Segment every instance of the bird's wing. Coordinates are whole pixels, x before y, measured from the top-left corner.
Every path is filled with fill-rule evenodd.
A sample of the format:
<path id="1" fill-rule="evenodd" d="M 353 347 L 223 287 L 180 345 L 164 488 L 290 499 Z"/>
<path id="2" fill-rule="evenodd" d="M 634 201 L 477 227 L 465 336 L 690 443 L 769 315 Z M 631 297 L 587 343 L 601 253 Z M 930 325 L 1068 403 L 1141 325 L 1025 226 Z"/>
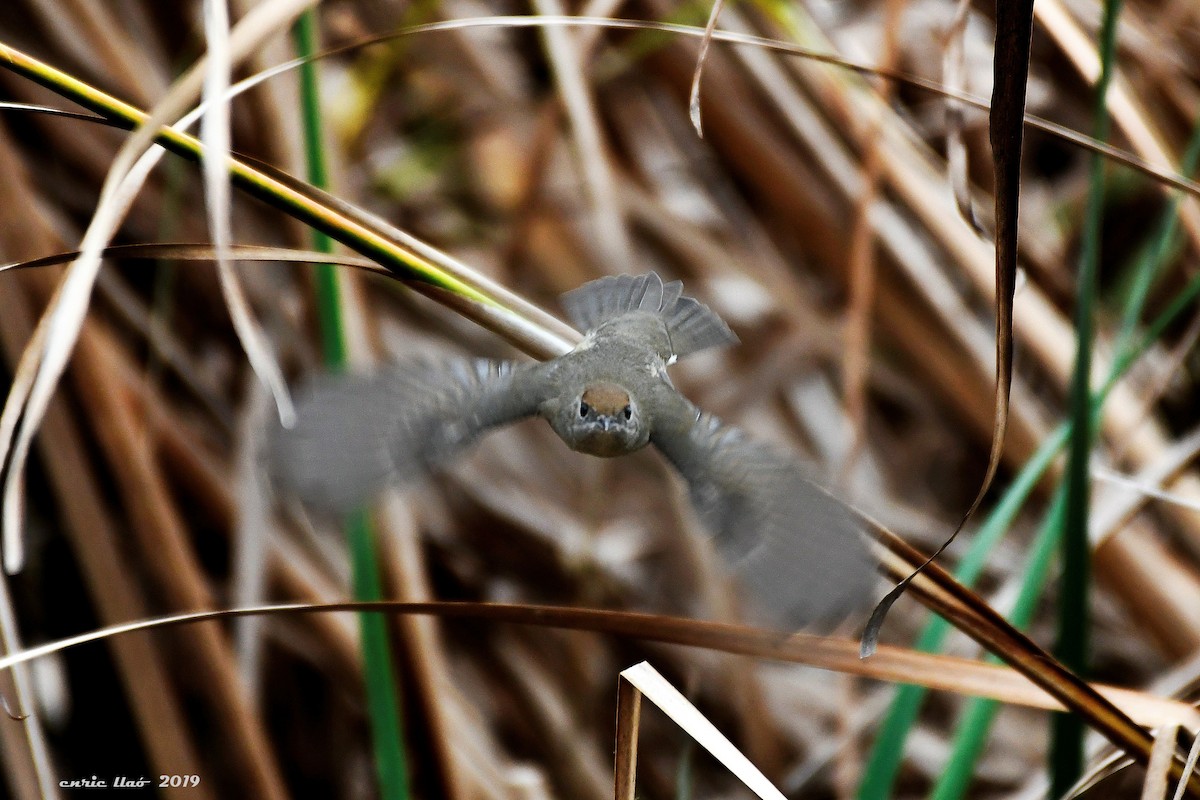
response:
<path id="1" fill-rule="evenodd" d="M 875 576 L 854 515 L 842 504 L 807 479 L 799 462 L 702 413 L 681 397 L 674 405 L 674 419 L 657 420 L 650 439 L 687 481 L 693 505 L 706 528 L 713 535 L 716 548 L 733 569 L 760 609 L 774 623 L 799 627 L 814 622 L 833 621 L 870 602 Z"/>
<path id="2" fill-rule="evenodd" d="M 298 396 L 297 423 L 293 429 L 277 429 L 271 441 L 270 468 L 277 487 L 295 495 L 314 508 L 334 512 L 345 511 L 366 500 L 388 483 L 414 482 L 461 453 L 489 429 L 535 414 L 542 399 L 535 376 L 537 366 L 478 359 L 456 359 L 438 364 L 417 363 L 392 366 L 374 375 L 325 376 L 308 385 Z"/>
<path id="3" fill-rule="evenodd" d="M 612 319 L 631 312 L 644 311 L 659 315 L 667 328 L 672 354 L 679 358 L 704 349 L 729 345 L 737 342 L 737 337 L 717 314 L 691 297 L 682 296 L 683 284 L 676 280 L 665 284 L 655 272 L 636 276 L 627 275 L 607 276 L 587 283 L 562 295 L 561 301 L 572 323 L 581 330 L 589 331 Z"/>

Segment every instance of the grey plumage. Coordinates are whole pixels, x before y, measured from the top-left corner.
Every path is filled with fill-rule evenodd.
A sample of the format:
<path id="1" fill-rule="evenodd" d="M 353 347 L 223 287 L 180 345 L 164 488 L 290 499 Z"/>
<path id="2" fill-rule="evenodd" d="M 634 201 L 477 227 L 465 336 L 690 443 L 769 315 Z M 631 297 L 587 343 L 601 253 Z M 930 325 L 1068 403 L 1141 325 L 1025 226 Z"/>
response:
<path id="1" fill-rule="evenodd" d="M 374 375 L 326 375 L 311 383 L 297 397 L 297 425 L 289 430 L 277 428 L 270 442 L 272 472 L 277 485 L 321 511 L 343 512 L 369 499 L 387 484 L 416 481 L 468 449 L 485 430 L 536 414 L 537 404 L 510 390 L 515 376 L 538 365 L 517 365 L 507 362 L 459 358 L 441 364 L 419 363 L 392 366 Z"/>
<path id="2" fill-rule="evenodd" d="M 715 548 L 749 590 L 759 611 L 775 622 L 800 626 L 816 621 L 834 619 L 869 601 L 874 579 L 853 514 L 842 504 L 807 479 L 799 462 L 707 414 L 702 414 L 689 426 L 664 426 L 652 436 L 652 442 L 688 482 L 690 499 L 703 525 L 713 535 Z M 697 414 L 695 407 L 679 396 L 680 414 Z"/>
<path id="3" fill-rule="evenodd" d="M 850 511 L 806 479 L 798 462 L 698 410 L 672 387 L 665 368 L 679 356 L 735 342 L 737 337 L 713 311 L 683 293 L 679 281 L 664 284 L 655 273 L 602 278 L 565 294 L 562 301 L 572 321 L 588 333 L 574 351 L 540 365 L 458 359 L 441 364 L 400 365 L 372 377 L 340 377 L 320 379 L 299 397 L 297 427 L 274 436 L 271 461 L 278 486 L 319 508 L 341 511 L 368 498 L 386 483 L 415 481 L 460 454 L 488 430 L 535 414 L 544 417 L 569 447 L 598 456 L 618 456 L 653 443 L 688 482 L 692 502 L 717 548 L 774 622 L 797 625 L 835 616 L 866 600 L 874 578 Z"/>

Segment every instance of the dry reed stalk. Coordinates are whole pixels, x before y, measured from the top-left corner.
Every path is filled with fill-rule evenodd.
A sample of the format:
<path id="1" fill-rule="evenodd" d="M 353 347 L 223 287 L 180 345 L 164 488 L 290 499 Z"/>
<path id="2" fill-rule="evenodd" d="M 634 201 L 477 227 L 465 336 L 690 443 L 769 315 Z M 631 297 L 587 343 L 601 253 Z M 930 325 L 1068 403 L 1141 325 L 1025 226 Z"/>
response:
<path id="1" fill-rule="evenodd" d="M 117 19 L 112 8 L 106 4 L 91 3 L 86 0 L 35 0 L 28 4 L 46 26 L 58 34 L 56 44 L 71 52 L 80 63 L 90 65 L 96 72 L 109 78 L 126 93 L 142 101 L 162 94 L 167 86 L 155 64 L 162 64 L 146 54 L 154 37 L 141 38 L 131 31 L 127 19 Z"/>
<path id="2" fill-rule="evenodd" d="M 867 124 L 862 172 L 863 187 L 856 201 L 848 257 L 850 298 L 848 303 L 843 382 L 843 393 L 852 436 L 846 460 L 840 467 L 842 482 L 846 480 L 859 452 L 864 445 L 867 401 L 865 395 L 867 387 L 877 267 L 870 214 L 879 197 L 884 154 L 879 135 L 886 120 L 881 109 L 890 103 L 893 87 L 892 82 L 885 82 L 879 89 L 878 105 L 874 106 Z M 879 63 L 883 69 L 895 69 L 899 50 L 897 39 L 900 20 L 907 3 L 903 0 L 891 0 L 885 4 L 884 44 Z"/>
<path id="3" fill-rule="evenodd" d="M 595 104 L 587 85 L 584 59 L 587 54 L 575 32 L 562 28 L 553 27 L 544 29 L 542 34 L 566 116 L 569 121 L 578 169 L 583 176 L 590 207 L 588 216 L 594 220 L 595 234 L 590 238 L 600 260 L 611 265 L 632 263 L 634 255 L 617 194 L 616 181 Z M 560 15 L 564 12 L 560 0 L 534 0 L 533 6 L 536 13 L 544 15 Z"/>
<path id="4" fill-rule="evenodd" d="M 609 743 L 586 732 L 574 717 L 576 712 L 564 686 L 553 678 L 551 667 L 522 636 L 502 634 L 495 637 L 495 667 L 509 680 L 521 705 L 529 714 L 527 722 L 539 738 L 550 744 L 548 749 L 557 756 L 548 766 L 561 792 L 585 800 L 607 800 L 611 785 L 608 770 Z"/>
<path id="5" fill-rule="evenodd" d="M 188 541 L 187 529 L 158 468 L 147 426 L 133 413 L 134 405 L 115 378 L 117 370 L 116 345 L 98 323 L 86 323 L 75 356 L 74 379 L 84 406 L 95 421 L 98 438 L 111 464 L 138 543 L 158 591 L 175 610 L 197 610 L 214 607 L 212 593 Z M 202 625 L 181 640 L 184 647 L 193 656 L 199 682 L 230 737 L 230 755 L 246 783 L 259 797 L 280 798 L 287 796 L 259 717 L 247 706 L 230 644 L 218 625 Z M 40 288 L 46 297 L 52 286 L 44 280 Z"/>
<path id="6" fill-rule="evenodd" d="M 469 772 L 463 768 L 455 743 L 458 739 L 447 718 L 446 708 L 452 701 L 448 695 L 452 691 L 449 660 L 443 646 L 438 622 L 432 618 L 396 617 L 392 624 L 402 648 L 397 652 L 398 660 L 404 663 L 417 689 L 416 696 L 405 699 L 408 708 L 419 705 L 423 724 L 422 746 L 427 746 L 433 757 L 430 761 L 442 794 L 450 800 L 463 800 L 481 795 L 481 786 L 464 784 Z M 379 526 L 381 563 L 387 577 L 388 596 L 402 601 L 419 602 L 433 599 L 416 521 L 406 503 L 394 492 L 388 492 L 379 505 L 375 518 Z"/>
<path id="7" fill-rule="evenodd" d="M 189 493 L 213 520 L 220 531 L 231 531 L 235 512 L 235 501 L 227 470 L 213 458 L 187 424 L 175 420 L 165 411 L 166 403 L 137 372 L 122 351 L 113 349 L 111 366 L 122 381 L 122 387 L 139 418 L 145 420 L 147 434 L 152 437 L 157 458 L 163 469 Z M 312 556 L 296 548 L 278 553 L 278 540 L 268 554 L 268 579 L 284 598 L 300 602 L 331 602 L 344 596 L 344 592 L 333 584 L 326 565 L 312 563 Z M 349 678 L 359 674 L 359 657 L 353 625 L 346 620 L 333 617 L 317 617 L 305 622 L 341 666 L 341 672 Z"/>
<path id="8" fill-rule="evenodd" d="M 51 404 L 41 436 L 41 455 L 59 502 L 68 535 L 102 622 L 109 624 L 146 617 L 150 610 L 127 577 L 133 572 L 119 548 L 115 524 L 107 510 L 104 495 L 88 468 L 89 462 L 80 431 L 67 412 L 61 399 Z M 135 720 L 151 765 L 165 774 L 177 769 L 199 775 L 199 760 L 165 663 L 148 636 L 140 635 L 112 642 L 115 663 L 133 707 Z M 0 292 L 0 331 L 9 361 L 13 364 L 33 330 L 29 287 L 37 276 L 27 275 L 12 283 L 16 290 Z M 17 208 L 8 204 L 0 213 L 0 241 L 7 254 L 28 254 L 54 247 L 57 241 L 42 224 L 34 224 Z M 16 165 L 9 138 L 0 136 L 0 163 L 4 163 L 10 186 L 17 190 L 26 173 Z M 210 797 L 208 786 L 201 786 L 199 796 Z"/>
<path id="9" fill-rule="evenodd" d="M 1172 156 L 1162 134 L 1157 128 L 1154 116 L 1139 102 L 1137 93 L 1118 68 L 1108 94 L 1107 103 L 1114 123 L 1125 135 L 1137 153 L 1150 163 L 1174 170 L 1179 160 Z M 1100 56 L 1094 43 L 1060 0 L 1049 0 L 1035 6 L 1035 19 L 1056 43 L 1089 84 L 1095 84 L 1100 72 Z M 1179 211 L 1182 225 L 1195 246 L 1200 246 L 1200 205 L 1195 198 L 1186 198 Z"/>
<path id="10" fill-rule="evenodd" d="M 4 719 L 15 723 L 4 726 L 4 730 L 0 732 L 0 752 L 3 756 L 6 767 L 5 784 L 9 792 L 21 800 L 41 800 L 43 796 L 39 782 L 33 755 L 26 736 L 25 725 L 29 720 L 25 719 L 24 723 L 18 724 L 5 715 Z M 10 704 L 13 714 L 41 713 L 38 709 L 22 710 L 16 700 L 19 696 L 16 682 L 13 675 L 9 674 L 0 679 L 0 691 Z M 53 794 L 51 798 L 57 798 L 59 794 Z"/>

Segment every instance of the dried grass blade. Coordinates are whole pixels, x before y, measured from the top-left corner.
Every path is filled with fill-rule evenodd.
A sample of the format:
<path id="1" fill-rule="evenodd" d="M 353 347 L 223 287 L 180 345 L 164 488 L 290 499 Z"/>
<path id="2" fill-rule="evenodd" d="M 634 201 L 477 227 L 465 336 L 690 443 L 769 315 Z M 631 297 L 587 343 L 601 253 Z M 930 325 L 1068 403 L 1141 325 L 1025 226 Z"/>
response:
<path id="1" fill-rule="evenodd" d="M 958 583 L 938 564 L 926 562 L 911 587 L 922 603 L 951 621 L 955 626 L 1052 695 L 1067 708 L 1140 763 L 1148 764 L 1153 738 L 1123 711 L 1009 623 L 975 594 Z M 880 554 L 887 568 L 894 576 L 906 574 L 923 559 L 921 554 L 877 522 L 860 513 L 860 518 L 876 538 L 884 552 Z M 1200 798 L 1200 780 L 1192 778 L 1188 786 Z M 1180 775 L 1180 765 L 1172 764 L 1172 775 Z"/>
<path id="2" fill-rule="evenodd" d="M 1092 468 L 1091 474 L 1093 478 L 1133 491 L 1130 493 L 1120 493 L 1093 508 L 1091 515 L 1091 531 L 1089 537 L 1094 541 L 1102 539 L 1115 532 L 1145 504 L 1147 498 L 1152 498 L 1200 512 L 1200 504 L 1195 499 L 1168 491 L 1162 487 L 1195 459 L 1200 450 L 1200 428 L 1193 431 L 1171 447 L 1161 460 L 1144 468 L 1137 476 L 1130 476 L 1097 466 Z"/>
<path id="3" fill-rule="evenodd" d="M 956 693 L 990 697 L 1008 703 L 1046 709 L 1064 709 L 1062 702 L 1010 668 L 963 659 L 929 654 L 883 645 L 876 658 L 865 662 L 858 658 L 854 640 L 802 634 L 784 638 L 776 631 L 658 615 L 566 607 L 457 602 L 383 602 L 268 605 L 212 611 L 191 612 L 118 624 L 37 646 L 0 658 L 0 670 L 83 644 L 135 632 L 217 620 L 276 614 L 317 614 L 341 612 L 364 612 L 433 615 L 446 619 L 469 619 L 585 631 L 807 665 L 887 681 L 919 684 Z M 1103 695 L 1148 725 L 1176 721 L 1193 728 L 1200 722 L 1196 711 L 1190 705 L 1130 690 L 1102 687 Z"/>
<path id="4" fill-rule="evenodd" d="M 604 142 L 600 118 L 585 77 L 582 60 L 584 54 L 571 30 L 550 26 L 541 31 L 553 69 L 554 78 L 567 115 L 576 145 L 574 151 L 584 178 L 588 199 L 594 213 L 598 236 L 595 240 L 600 251 L 609 262 L 618 265 L 630 263 L 633 251 L 627 232 L 609 157 Z M 534 10 L 549 15 L 562 14 L 561 0 L 534 0 Z"/>
<path id="5" fill-rule="evenodd" d="M 715 0 L 708 19 L 700 42 L 696 65 L 694 71 L 689 94 L 689 118 L 698 136 L 703 139 L 703 134 L 701 110 L 701 86 L 703 71 L 714 35 L 717 22 L 724 5 L 725 0 Z"/>
<path id="6" fill-rule="evenodd" d="M 40 717 L 33 711 L 37 706 L 32 678 L 27 668 L 16 668 L 12 676 L 18 699 L 18 708 L 23 709 L 22 720 L 24 736 L 36 778 L 40 796 L 44 799 L 57 798 L 59 794 L 53 766 Z M 0 639 L 5 653 L 19 652 L 22 646 L 8 581 L 4 576 L 0 576 Z M 9 711 L 6 700 L 5 710 Z"/>
<path id="7" fill-rule="evenodd" d="M 983 233 L 971 200 L 968 155 L 963 133 L 965 122 L 962 102 L 948 96 L 945 110 L 947 165 L 949 179 L 960 215 L 979 234 Z M 962 92 L 965 88 L 965 38 L 971 5 L 970 0 L 958 0 L 954 15 L 946 32 L 946 47 L 942 62 L 944 83 L 951 91 Z"/>
<path id="8" fill-rule="evenodd" d="M 0 105 L 0 111 L 20 111 L 60 117 L 82 121 L 106 124 L 111 124 L 107 119 L 96 115 L 34 104 L 3 101 Z"/>
<path id="9" fill-rule="evenodd" d="M 621 678 L 630 683 L 681 727 L 685 732 L 714 756 L 756 795 L 764 800 L 784 800 L 784 795 L 686 698 L 646 661 L 622 671 Z"/>
<path id="10" fill-rule="evenodd" d="M 28 385 L 15 385 L 0 416 L 0 463 L 4 463 L 3 510 L 4 569 L 11 574 L 22 569 L 24 555 L 21 543 L 23 522 L 23 474 L 31 443 L 80 333 L 101 260 L 100 256 L 162 151 L 159 147 L 147 153 L 162 126 L 178 115 L 197 94 L 200 73 L 195 69 L 185 75 L 120 149 L 111 167 L 83 242 L 80 257 L 68 269 L 44 316 L 45 326 L 38 324 L 43 336 L 30 344 L 36 346 Z M 277 0 L 257 6 L 239 25 L 231 49 L 236 59 L 252 51 L 260 40 L 316 0 Z M 90 87 L 74 86 L 85 94 L 96 94 Z M 22 356 L 22 366 L 30 363 Z"/>
<path id="11" fill-rule="evenodd" d="M 1195 772 L 1198 760 L 1200 760 L 1200 733 L 1192 729 L 1193 739 L 1186 763 L 1175 792 L 1173 796 L 1173 800 L 1183 800 L 1190 781 Z"/>
<path id="12" fill-rule="evenodd" d="M 839 469 L 839 482 L 849 481 L 866 441 L 867 392 L 872 335 L 872 319 L 876 301 L 877 266 L 872 215 L 880 194 L 883 152 L 881 135 L 884 122 L 883 110 L 890 102 L 894 89 L 893 83 L 886 82 L 879 88 L 879 102 L 869 106 L 869 119 L 862 161 L 862 187 L 855 201 L 854 218 L 847 261 L 849 268 L 849 297 L 846 310 L 845 337 L 845 357 L 843 363 L 843 390 L 845 411 L 851 431 L 850 441 Z M 884 12 L 884 40 L 881 58 L 884 68 L 890 68 L 895 64 L 899 50 L 897 38 L 903 9 L 902 0 L 886 0 Z"/>
<path id="13" fill-rule="evenodd" d="M 232 244 L 229 250 L 237 261 L 278 263 L 285 262 L 308 264 L 331 261 L 335 264 L 391 276 L 392 274 L 376 263 L 367 259 L 350 255 L 328 255 L 320 252 L 268 246 Z M 213 261 L 217 257 L 214 245 L 205 243 L 136 243 L 106 247 L 101 252 L 102 258 L 115 258 L 153 260 L 168 259 L 182 261 Z M 0 264 L 0 273 L 12 270 L 30 269 L 69 263 L 79 257 L 79 251 L 68 251 L 23 261 Z"/>
<path id="14" fill-rule="evenodd" d="M 291 427 L 295 420 L 295 410 L 281 369 L 275 359 L 265 334 L 255 321 L 247 299 L 231 263 L 229 249 L 232 239 L 230 182 L 228 164 L 231 146 L 230 120 L 228 92 L 232 67 L 228 8 L 225 0 L 204 0 L 204 27 L 208 50 L 205 71 L 203 97 L 207 110 L 201 125 L 201 139 L 205 153 L 202 165 L 208 226 L 216 249 L 216 261 L 221 291 L 230 313 L 234 329 L 254 371 L 272 393 L 280 420 L 284 427 Z"/>
<path id="15" fill-rule="evenodd" d="M 1154 743 L 1142 788 L 1141 800 L 1165 800 L 1169 791 L 1169 769 L 1175 755 L 1178 732 L 1178 725 L 1163 725 L 1155 734 Z"/>
<path id="16" fill-rule="evenodd" d="M 0 455 L 0 474 L 4 479 L 2 506 L 3 542 L 5 572 L 11 574 L 19 569 L 24 559 L 22 529 L 23 517 L 23 471 L 20 467 L 24 462 L 24 458 L 18 459 L 14 450 Z M 40 354 L 44 349 L 50 317 L 44 314 L 39 320 L 15 370 L 7 401 L 0 415 L 0 443 L 7 443 L 13 440 L 28 401 L 36 377 Z"/>
<path id="17" fill-rule="evenodd" d="M 987 467 L 976 496 L 950 536 L 912 573 L 899 582 L 874 609 L 862 635 L 861 653 L 867 658 L 877 647 L 879 634 L 888 612 L 916 575 L 937 559 L 955 539 L 982 503 L 1000 465 L 1008 419 L 1013 357 L 1013 306 L 1016 288 L 1021 155 L 1024 129 L 1025 105 L 1033 22 L 1033 0 L 998 1 L 996 5 L 996 40 L 994 60 L 994 84 L 989 123 L 995 179 L 996 253 L 995 280 L 996 334 L 996 373 L 992 438 Z"/>
<path id="18" fill-rule="evenodd" d="M 635 796 L 638 739 L 640 730 L 641 692 L 622 675 L 618 681 L 618 689 L 614 778 L 614 800 L 634 800 Z"/>
<path id="19" fill-rule="evenodd" d="M 262 602 L 265 594 L 268 571 L 267 566 L 271 536 L 272 501 L 261 475 L 260 459 L 265 431 L 269 430 L 269 407 L 266 393 L 260 386 L 252 384 L 246 388 L 246 399 L 238 421 L 235 453 L 236 507 L 233 562 L 231 569 L 232 598 L 236 605 L 245 606 Z M 235 630 L 236 651 L 243 680 L 252 702 L 258 702 L 260 684 L 259 677 L 261 662 L 261 620 L 254 618 L 241 619 Z"/>

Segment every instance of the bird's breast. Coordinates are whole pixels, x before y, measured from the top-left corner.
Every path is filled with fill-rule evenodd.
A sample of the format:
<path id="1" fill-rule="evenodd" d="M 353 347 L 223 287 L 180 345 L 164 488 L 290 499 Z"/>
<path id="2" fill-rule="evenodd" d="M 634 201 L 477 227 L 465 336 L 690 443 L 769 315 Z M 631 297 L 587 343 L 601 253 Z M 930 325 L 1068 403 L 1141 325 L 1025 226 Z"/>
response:
<path id="1" fill-rule="evenodd" d="M 566 443 L 575 451 L 599 457 L 615 457 L 627 454 L 639 449 L 640 445 L 631 447 L 627 439 L 619 434 L 604 432 L 597 432 L 584 434 Z"/>

